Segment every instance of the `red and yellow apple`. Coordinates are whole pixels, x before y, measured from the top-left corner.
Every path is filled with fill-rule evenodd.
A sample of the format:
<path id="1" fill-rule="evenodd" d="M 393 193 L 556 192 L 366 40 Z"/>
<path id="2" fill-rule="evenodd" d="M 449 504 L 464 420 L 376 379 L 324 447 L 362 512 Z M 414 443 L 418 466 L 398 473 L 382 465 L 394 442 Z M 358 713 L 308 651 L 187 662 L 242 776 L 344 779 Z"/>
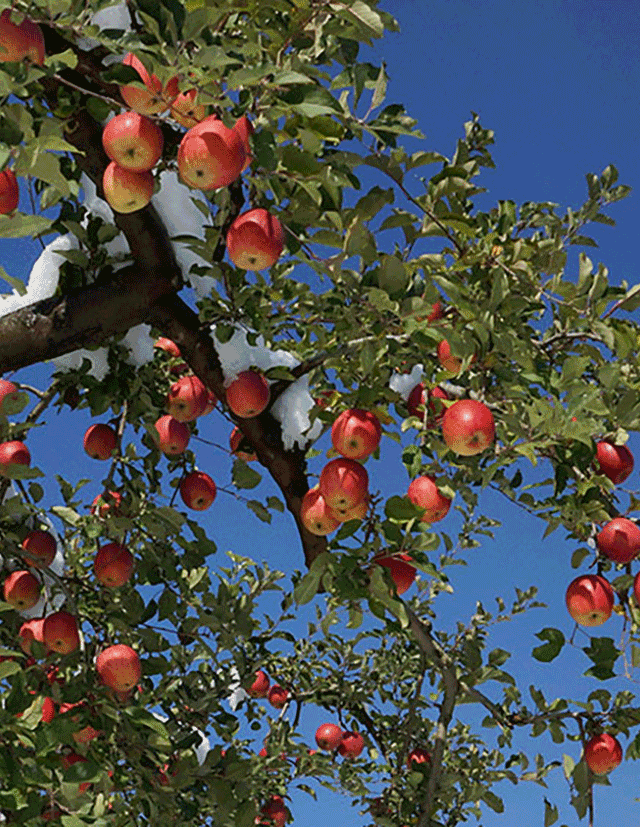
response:
<path id="1" fill-rule="evenodd" d="M 32 608 L 39 601 L 41 588 L 39 580 L 31 573 L 25 570 L 19 570 L 13 572 L 5 579 L 3 588 L 4 600 L 11 605 L 18 611 L 23 611 Z"/>
<path id="2" fill-rule="evenodd" d="M 57 546 L 56 539 L 50 532 L 42 530 L 32 530 L 22 541 L 21 546 L 25 553 L 25 561 L 30 565 L 39 569 L 43 569 L 49 567 L 55 558 Z"/>
<path id="3" fill-rule="evenodd" d="M 113 542 L 99 548 L 94 561 L 94 571 L 97 581 L 110 588 L 117 588 L 127 583 L 133 573 L 134 565 L 134 560 L 133 556 L 126 546 Z"/>
<path id="4" fill-rule="evenodd" d="M 342 412 L 333 423 L 331 433 L 332 445 L 336 451 L 345 457 L 358 460 L 366 458 L 379 447 L 381 436 L 381 425 L 376 415 L 369 411 L 358 409 L 349 409 Z"/>
<path id="5" fill-rule="evenodd" d="M 110 459 L 117 446 L 117 435 L 113 428 L 103 423 L 99 423 L 93 425 L 88 428 L 84 436 L 83 445 L 85 451 L 91 458 L 99 460 L 105 460 Z"/>
<path id="6" fill-rule="evenodd" d="M 178 96 L 178 77 L 173 77 L 162 88 L 162 83 L 155 74 L 150 75 L 142 62 L 133 53 L 128 53 L 124 59 L 123 64 L 132 67 L 138 74 L 141 82 L 147 88 L 143 89 L 132 85 L 120 86 L 120 94 L 129 108 L 142 115 L 154 115 L 165 111 Z"/>
<path id="7" fill-rule="evenodd" d="M 196 419 L 203 414 L 208 402 L 209 392 L 198 376 L 191 374 L 182 377 L 171 386 L 166 399 L 166 408 L 169 414 L 179 422 L 188 422 Z"/>
<path id="8" fill-rule="evenodd" d="M 212 114 L 186 132 L 179 146 L 177 159 L 179 174 L 183 182 L 192 187 L 206 191 L 229 185 L 238 178 L 245 161 L 245 151 L 241 137 L 236 131 L 225 126 L 221 120 Z"/>
<path id="9" fill-rule="evenodd" d="M 226 403 L 235 415 L 242 418 L 249 418 L 257 416 L 265 410 L 270 400 L 270 394 L 269 383 L 263 375 L 253 370 L 247 370 L 240 373 L 230 384 L 226 390 Z"/>
<path id="10" fill-rule="evenodd" d="M 495 437 L 495 424 L 493 415 L 488 407 L 480 401 L 471 399 L 463 399 L 455 402 L 446 410 L 442 422 L 442 430 L 443 438 L 448 447 L 456 454 L 464 456 L 471 456 L 481 453 L 492 443 Z"/>
<path id="11" fill-rule="evenodd" d="M 230 259 L 237 267 L 252 271 L 265 269 L 270 267 L 277 261 L 281 254 L 284 246 L 284 231 L 279 219 L 262 208 L 255 208 L 239 215 L 231 225 L 226 235 L 226 246 Z"/>
<path id="12" fill-rule="evenodd" d="M 257 456 L 254 451 L 247 450 L 251 447 L 250 445 L 238 427 L 236 425 L 230 435 L 230 449 L 232 454 L 239 459 L 248 462 L 257 460 Z"/>
<path id="13" fill-rule="evenodd" d="M 41 27 L 25 17 L 18 23 L 11 22 L 12 13 L 11 9 L 4 9 L 0 17 L 0 62 L 19 62 L 26 59 L 40 66 L 44 65 L 45 51 L 44 39 Z"/>
<path id="14" fill-rule="evenodd" d="M 398 595 L 404 594 L 411 586 L 414 582 L 416 577 L 416 569 L 411 563 L 412 558 L 405 553 L 394 555 L 379 555 L 374 558 L 374 562 L 382 566 L 388 570 L 396 589 Z"/>
<path id="15" fill-rule="evenodd" d="M 171 456 L 175 456 L 184 452 L 189 441 L 190 435 L 190 431 L 187 425 L 178 421 L 173 417 L 169 415 L 165 415 L 156 421 L 155 426 L 157 434 L 157 443 L 160 450 L 167 455 Z"/>
<path id="16" fill-rule="evenodd" d="M 340 521 L 335 513 L 327 504 L 323 496 L 320 492 L 317 485 L 306 492 L 302 500 L 300 512 L 300 517 L 303 524 L 308 531 L 317 536 L 325 536 L 334 531 L 339 527 Z"/>
<path id="17" fill-rule="evenodd" d="M 103 683 L 110 688 L 118 692 L 126 692 L 136 686 L 141 677 L 142 671 L 141 663 L 138 654 L 129 645 L 117 644 L 106 648 L 96 658 L 96 669 Z"/>
<path id="18" fill-rule="evenodd" d="M 349 510 L 353 508 L 364 499 L 368 492 L 368 475 L 364 466 L 352 459 L 340 457 L 332 460 L 323 467 L 319 480 L 318 488 L 329 508 L 334 508 L 344 510 Z"/>
<path id="19" fill-rule="evenodd" d="M 136 172 L 122 168 L 112 161 L 107 167 L 103 175 L 103 189 L 105 198 L 112 209 L 117 213 L 128 214 L 140 210 L 149 204 L 153 195 L 154 185 L 153 175 L 149 172 Z"/>
<path id="20" fill-rule="evenodd" d="M 422 522 L 432 523 L 441 520 L 448 514 L 451 504 L 451 500 L 439 491 L 434 478 L 425 474 L 413 480 L 410 484 L 407 493 L 408 498 L 416 505 L 421 508 L 425 509 L 424 515 L 420 518 Z"/>
<path id="21" fill-rule="evenodd" d="M 31 655 L 31 645 L 33 641 L 44 644 L 44 618 L 36 618 L 25 622 L 21 626 L 18 635 L 20 648 L 28 655 Z"/>
<path id="22" fill-rule="evenodd" d="M 0 476 L 9 476 L 9 467 L 12 465 L 30 465 L 31 458 L 29 450 L 21 441 L 14 440 L 8 442 L 0 443 Z"/>
<path id="23" fill-rule="evenodd" d="M 624 482 L 630 475 L 634 467 L 634 459 L 632 454 L 625 445 L 617 445 L 607 441 L 599 441 L 596 446 L 596 459 L 600 472 L 609 478 L 614 485 Z"/>
<path id="24" fill-rule="evenodd" d="M 183 501 L 189 508 L 200 511 L 208 509 L 214 501 L 217 493 L 217 489 L 214 481 L 208 474 L 198 471 L 193 471 L 185 476 L 180 485 L 180 494 Z"/>
<path id="25" fill-rule="evenodd" d="M 614 593 L 612 587 L 605 578 L 599 575 L 586 574 L 576 577 L 569 585 L 566 591 L 565 602 L 570 615 L 578 624 L 589 627 L 601 626 L 611 616 L 614 605 Z"/>
<path id="26" fill-rule="evenodd" d="M 80 644 L 80 638 L 76 618 L 65 610 L 55 612 L 49 615 L 44 619 L 43 632 L 43 642 L 49 649 L 60 654 L 67 654 L 79 648 Z"/>
<path id="27" fill-rule="evenodd" d="M 163 134 L 159 126 L 147 117 L 136 112 L 128 111 L 117 115 L 111 119 L 103 129 L 102 142 L 105 151 L 110 160 L 122 168 L 138 172 L 144 172 L 150 170 L 161 157 L 164 144 Z"/>
<path id="28" fill-rule="evenodd" d="M 197 102 L 198 89 L 192 88 L 185 92 L 180 93 L 176 98 L 171 105 L 170 112 L 171 117 L 184 127 L 188 129 L 192 128 L 205 119 L 206 115 L 206 109 L 205 105 Z"/>
<path id="29" fill-rule="evenodd" d="M 233 128 L 240 135 L 245 151 L 245 161 L 241 170 L 242 173 L 249 167 L 253 159 L 251 150 L 250 137 L 254 132 L 254 127 L 246 115 L 238 119 Z"/>
<path id="30" fill-rule="evenodd" d="M 587 743 L 584 748 L 584 757 L 585 761 L 592 772 L 599 775 L 608 773 L 617 767 L 621 762 L 623 758 L 622 748 L 618 740 L 613 736 L 607 733 L 602 733 L 592 737 Z"/>
<path id="31" fill-rule="evenodd" d="M 640 527 L 634 522 L 624 517 L 616 517 L 607 523 L 596 536 L 596 543 L 599 550 L 608 558 L 619 563 L 628 563 L 636 557 L 640 551 Z"/>

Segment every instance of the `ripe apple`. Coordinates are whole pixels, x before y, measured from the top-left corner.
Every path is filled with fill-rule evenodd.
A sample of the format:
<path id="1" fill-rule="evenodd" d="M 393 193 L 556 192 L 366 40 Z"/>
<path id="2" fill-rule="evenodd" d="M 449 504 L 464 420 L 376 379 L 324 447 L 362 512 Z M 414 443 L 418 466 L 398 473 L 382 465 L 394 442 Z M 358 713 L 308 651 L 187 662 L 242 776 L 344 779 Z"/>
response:
<path id="1" fill-rule="evenodd" d="M 177 344 L 171 340 L 165 337 L 159 337 L 154 344 L 154 348 L 160 349 L 168 353 L 174 357 L 180 357 L 181 353 L 179 348 Z"/>
<path id="2" fill-rule="evenodd" d="M 134 567 L 134 559 L 127 547 L 117 543 L 113 542 L 101 547 L 98 551 L 94 560 L 94 571 L 97 581 L 110 588 L 115 588 L 124 585 L 131 577 Z"/>
<path id="3" fill-rule="evenodd" d="M 12 23 L 11 18 L 11 9 L 5 9 L 0 16 L 0 62 L 17 62 L 27 59 L 40 66 L 44 65 L 45 51 L 43 34 L 39 25 L 34 23 L 25 17 L 20 23 Z"/>
<path id="4" fill-rule="evenodd" d="M 41 720 L 45 723 L 50 723 L 56 715 L 55 703 L 51 697 L 46 696 L 43 701 Z"/>
<path id="5" fill-rule="evenodd" d="M 227 232 L 226 245 L 230 259 L 236 266 L 246 270 L 262 270 L 270 267 L 277 261 L 281 254 L 284 246 L 284 231 L 279 219 L 262 208 L 256 208 L 243 213 L 236 218 Z"/>
<path id="6" fill-rule="evenodd" d="M 154 188 L 154 178 L 150 172 L 136 172 L 122 168 L 112 161 L 107 167 L 103 175 L 103 189 L 105 198 L 112 209 L 117 213 L 126 214 L 134 212 L 147 206 L 151 200 Z"/>
<path id="7" fill-rule="evenodd" d="M 254 127 L 246 115 L 238 119 L 233 128 L 241 137 L 245 151 L 245 161 L 241 170 L 242 173 L 248 168 L 253 160 L 251 146 L 249 138 L 254 132 Z"/>
<path id="8" fill-rule="evenodd" d="M 21 626 L 18 634 L 20 647 L 26 655 L 31 655 L 31 643 L 34 641 L 44 644 L 44 638 L 43 634 L 44 628 L 44 618 L 37 618 L 25 622 Z"/>
<path id="9" fill-rule="evenodd" d="M 186 475 L 180 484 L 180 494 L 183 501 L 188 507 L 194 510 L 202 511 L 207 509 L 211 506 L 215 499 L 217 491 L 215 483 L 209 475 L 203 472 L 195 471 Z"/>
<path id="10" fill-rule="evenodd" d="M 340 414 L 333 423 L 331 432 L 332 444 L 335 450 L 343 456 L 352 459 L 365 459 L 378 448 L 381 437 L 381 425 L 376 415 L 369 411 L 358 409 L 347 409 Z"/>
<path id="11" fill-rule="evenodd" d="M 633 470 L 634 464 L 634 459 L 632 454 L 625 445 L 617 445 L 607 441 L 599 441 L 596 446 L 596 459 L 601 473 L 608 477 L 615 485 L 622 483 L 627 479 Z"/>
<path id="12" fill-rule="evenodd" d="M 275 683 L 268 691 L 267 695 L 267 699 L 270 704 L 279 710 L 284 707 L 289 697 L 289 693 L 287 689 Z"/>
<path id="13" fill-rule="evenodd" d="M 114 116 L 105 126 L 102 133 L 102 143 L 105 151 L 110 160 L 114 162 L 122 168 L 138 172 L 149 171 L 161 157 L 164 144 L 163 134 L 159 126 L 147 117 L 136 112 L 128 111 Z"/>
<path id="14" fill-rule="evenodd" d="M 439 319 L 443 318 L 444 314 L 444 308 L 441 302 L 438 301 L 432 304 L 432 308 L 430 313 L 427 317 L 427 322 L 430 323 Z"/>
<path id="15" fill-rule="evenodd" d="M 0 476 L 9 476 L 9 469 L 11 465 L 30 465 L 31 457 L 28 448 L 20 441 L 15 440 L 7 442 L 0 443 Z"/>
<path id="16" fill-rule="evenodd" d="M 412 769 L 412 764 L 430 764 L 431 760 L 430 752 L 421 747 L 416 747 L 411 750 L 407 758 L 407 768 Z"/>
<path id="17" fill-rule="evenodd" d="M 0 214 L 8 214 L 12 212 L 17 208 L 19 201 L 19 188 L 16 176 L 12 169 L 8 169 L 0 172 Z"/>
<path id="18" fill-rule="evenodd" d="M 93 459 L 102 460 L 110 459 L 117 446 L 117 436 L 112 427 L 102 423 L 92 425 L 88 428 L 84 436 L 83 444 L 85 452 Z"/>
<path id="19" fill-rule="evenodd" d="M 356 758 L 362 753 L 365 744 L 363 738 L 359 733 L 352 731 L 343 731 L 342 738 L 338 750 L 340 754 L 348 758 Z"/>
<path id="20" fill-rule="evenodd" d="M 30 609 L 37 603 L 40 597 L 40 583 L 36 577 L 28 571 L 25 570 L 13 571 L 5 580 L 3 589 L 4 600 L 13 606 L 16 610 L 21 611 Z"/>
<path id="21" fill-rule="evenodd" d="M 247 690 L 249 695 L 254 698 L 263 698 L 267 696 L 270 682 L 268 677 L 263 670 L 256 671 L 254 680 Z"/>
<path id="22" fill-rule="evenodd" d="M 271 824 L 275 827 L 284 827 L 289 817 L 289 812 L 285 805 L 281 796 L 273 795 L 265 805 L 261 808 L 261 812 L 263 819 L 256 819 L 257 823 L 264 824 Z"/>
<path id="23" fill-rule="evenodd" d="M 415 567 L 411 565 L 411 557 L 407 554 L 404 553 L 397 555 L 378 556 L 374 558 L 374 562 L 388 569 L 398 595 L 404 594 L 414 582 L 416 577 L 416 571 Z"/>
<path id="24" fill-rule="evenodd" d="M 455 402 L 446 410 L 442 423 L 442 430 L 444 441 L 451 450 L 458 455 L 469 456 L 479 454 L 493 442 L 495 435 L 495 425 L 493 415 L 488 407 L 482 402 L 471 399 L 463 399 Z"/>
<path id="25" fill-rule="evenodd" d="M 118 644 L 106 648 L 97 656 L 96 663 L 97 672 L 105 685 L 119 692 L 125 692 L 133 688 L 139 681 L 142 673 L 141 664 L 138 654 L 130 646 Z"/>
<path id="26" fill-rule="evenodd" d="M 340 523 L 336 513 L 328 506 L 323 496 L 320 492 L 317 485 L 307 491 L 303 497 L 300 512 L 300 518 L 303 524 L 308 531 L 317 536 L 325 536 L 334 531 L 339 527 Z"/>
<path id="27" fill-rule="evenodd" d="M 452 500 L 442 494 L 439 490 L 433 477 L 425 475 L 413 480 L 410 484 L 408 490 L 407 495 L 412 502 L 419 507 L 425 509 L 425 514 L 421 517 L 421 521 L 431 523 L 441 520 L 448 514 Z"/>
<path id="28" fill-rule="evenodd" d="M 157 420 L 155 426 L 158 436 L 157 440 L 159 449 L 167 455 L 172 456 L 178 455 L 184 452 L 189 441 L 190 435 L 190 431 L 187 425 L 178 421 L 170 415 L 166 415 Z"/>
<path id="29" fill-rule="evenodd" d="M 270 398 L 269 384 L 263 375 L 252 370 L 246 370 L 239 374 L 226 389 L 226 403 L 235 415 L 242 418 L 249 418 L 257 416 L 265 410 L 268 405 Z"/>
<path id="30" fill-rule="evenodd" d="M 591 627 L 602 625 L 612 614 L 614 603 L 614 592 L 607 580 L 601 576 L 588 574 L 576 577 L 569 585 L 566 592 L 566 606 L 572 618 L 581 625 Z"/>
<path id="31" fill-rule="evenodd" d="M 632 521 L 623 517 L 616 517 L 606 524 L 598 534 L 596 538 L 597 547 L 608 558 L 620 563 L 627 563 L 634 559 L 640 551 L 640 528 Z"/>
<path id="32" fill-rule="evenodd" d="M 178 95 L 178 76 L 171 78 L 165 85 L 163 90 L 161 80 L 154 74 L 150 75 L 142 62 L 133 53 L 128 53 L 122 63 L 135 69 L 146 89 L 142 89 L 131 85 L 120 86 L 120 94 L 129 108 L 142 115 L 154 115 L 165 111 Z"/>
<path id="33" fill-rule="evenodd" d="M 55 537 L 49 531 L 39 530 L 32 530 L 23 540 L 21 546 L 25 553 L 25 560 L 27 564 L 40 569 L 44 569 L 51 565 L 56 554 L 57 545 Z"/>
<path id="34" fill-rule="evenodd" d="M 315 735 L 316 743 L 320 749 L 331 751 L 335 750 L 341 743 L 343 735 L 341 728 L 334 724 L 330 723 L 326 723 L 317 728 Z"/>
<path id="35" fill-rule="evenodd" d="M 459 373 L 462 365 L 462 360 L 452 354 L 449 342 L 445 339 L 442 339 L 438 345 L 437 350 L 437 357 L 442 366 L 447 370 L 455 374 Z"/>
<path id="36" fill-rule="evenodd" d="M 331 508 L 346 510 L 351 509 L 364 499 L 368 492 L 368 475 L 366 469 L 359 463 L 352 459 L 340 457 L 332 460 L 323 467 L 319 480 L 318 487 L 327 504 Z"/>
<path id="37" fill-rule="evenodd" d="M 79 648 L 80 644 L 80 639 L 76 619 L 73 615 L 65 611 L 57 611 L 47 616 L 44 621 L 43 632 L 43 640 L 46 646 L 51 650 L 61 654 L 67 654 Z"/>
<path id="38" fill-rule="evenodd" d="M 197 376 L 191 374 L 182 377 L 171 386 L 166 401 L 166 407 L 169 414 L 179 422 L 186 422 L 193 421 L 203 414 L 209 398 L 209 391 Z"/>
<path id="39" fill-rule="evenodd" d="M 411 415 L 422 418 L 425 407 L 428 404 L 429 411 L 433 418 L 427 418 L 427 424 L 439 423 L 442 421 L 446 409 L 440 400 L 448 400 L 449 396 L 442 388 L 436 387 L 431 390 L 426 389 L 424 383 L 419 383 L 412 390 L 407 401 L 407 407 Z"/>
<path id="40" fill-rule="evenodd" d="M 206 116 L 206 108 L 204 104 L 197 104 L 197 89 L 193 88 L 185 92 L 180 93 L 173 102 L 170 109 L 170 116 L 181 125 L 188 129 L 192 128 L 202 121 Z"/>
<path id="41" fill-rule="evenodd" d="M 116 491 L 108 491 L 96 496 L 92 503 L 91 514 L 95 514 L 97 510 L 99 518 L 104 518 L 108 516 L 118 516 L 120 513 L 120 507 L 122 503 L 122 497 L 120 493 Z"/>
<path id="42" fill-rule="evenodd" d="M 236 425 L 231 433 L 230 438 L 230 449 L 232 454 L 243 461 L 248 462 L 257 460 L 257 455 L 252 451 L 248 450 L 251 446 L 237 426 Z"/>
<path id="43" fill-rule="evenodd" d="M 607 774 L 618 766 L 621 762 L 623 757 L 622 748 L 618 740 L 613 736 L 607 733 L 602 733 L 591 738 L 584 747 L 584 758 L 591 771 L 596 774 Z"/>
<path id="44" fill-rule="evenodd" d="M 211 412 L 216 407 L 217 403 L 217 398 L 214 393 L 207 389 L 207 401 L 204 409 L 201 416 L 204 416 Z"/>
<path id="45" fill-rule="evenodd" d="M 354 519 L 363 520 L 365 519 L 369 506 L 369 498 L 367 494 L 364 499 L 357 504 L 353 508 L 347 509 L 333 508 L 331 511 L 337 520 L 343 523 Z"/>
<path id="46" fill-rule="evenodd" d="M 238 178 L 245 161 L 245 151 L 241 136 L 234 130 L 227 128 L 217 116 L 211 115 L 187 131 L 180 143 L 177 158 L 179 174 L 183 182 L 192 187 L 206 191 L 229 185 Z"/>

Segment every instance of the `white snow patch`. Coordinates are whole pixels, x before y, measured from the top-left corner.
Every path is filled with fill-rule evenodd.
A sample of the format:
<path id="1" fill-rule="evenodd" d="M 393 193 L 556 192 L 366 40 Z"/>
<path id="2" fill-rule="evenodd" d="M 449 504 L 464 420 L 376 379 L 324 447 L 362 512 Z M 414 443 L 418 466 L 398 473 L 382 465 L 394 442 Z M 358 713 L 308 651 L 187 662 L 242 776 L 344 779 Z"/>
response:
<path id="1" fill-rule="evenodd" d="M 423 364 L 416 364 L 413 368 L 410 374 L 394 373 L 391 377 L 389 383 L 390 388 L 401 395 L 404 400 L 407 401 L 411 392 L 423 379 Z"/>

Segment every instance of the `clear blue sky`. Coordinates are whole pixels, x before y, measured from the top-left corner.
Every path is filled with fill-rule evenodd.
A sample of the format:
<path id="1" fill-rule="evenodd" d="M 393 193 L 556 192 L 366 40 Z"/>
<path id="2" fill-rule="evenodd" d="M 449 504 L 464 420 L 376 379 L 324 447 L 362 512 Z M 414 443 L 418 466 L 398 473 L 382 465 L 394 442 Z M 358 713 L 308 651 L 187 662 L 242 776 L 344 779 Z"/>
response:
<path id="1" fill-rule="evenodd" d="M 618 222 L 617 228 L 595 227 L 591 233 L 601 244 L 588 254 L 609 266 L 611 280 L 636 280 L 637 194 L 640 190 L 638 154 L 640 67 L 639 61 L 640 6 L 630 0 L 543 0 L 529 4 L 486 0 L 383 0 L 381 6 L 397 16 L 402 31 L 374 45 L 371 60 L 386 60 L 390 77 L 387 102 L 402 102 L 426 135 L 425 147 L 450 156 L 472 110 L 478 112 L 485 127 L 495 130 L 493 154 L 497 169 L 484 171 L 481 183 L 490 191 L 475 203 L 486 208 L 500 199 L 553 201 L 563 205 L 580 206 L 586 194 L 585 172 L 599 173 L 609 162 L 619 167 L 621 183 L 632 185 L 634 193 L 609 212 Z M 542 687 L 548 699 L 564 695 L 583 696 L 598 685 L 581 677 L 589 663 L 579 649 L 567 650 L 551 665 L 539 664 L 529 658 L 538 628 L 555 625 L 569 637 L 573 627 L 564 607 L 565 586 L 576 574 L 568 562 L 575 545 L 564 542 L 561 530 L 542 542 L 543 526 L 488 492 L 482 497 L 486 512 L 506 521 L 497 538 L 470 554 L 470 565 L 450 573 L 456 594 L 440 601 L 438 620 L 447 630 L 470 617 L 479 599 L 490 611 L 498 594 L 510 601 L 516 587 L 539 586 L 539 597 L 550 607 L 494 629 L 490 645 L 515 651 L 511 666 L 523 691 L 532 682 Z M 222 493 L 201 521 L 222 552 L 231 549 L 287 571 L 302 565 L 297 537 L 289 516 L 278 517 L 267 527 Z M 97 492 L 104 465 L 85 459 L 80 443 L 89 421 L 86 411 L 65 412 L 28 436 L 34 462 L 53 476 L 63 443 L 66 478 L 93 477 L 87 496 L 89 502 Z M 566 804 L 571 793 L 558 769 L 546 789 L 534 785 L 504 786 L 495 790 L 505 798 L 506 814 L 484 813 L 482 827 L 510 827 L 516 817 L 519 827 L 542 825 L 544 796 L 561 805 L 559 824 L 576 824 L 575 813 Z M 596 824 L 639 822 L 640 806 L 635 801 L 638 765 L 628 760 L 611 775 L 612 786 L 598 786 L 595 798 Z M 348 827 L 370 823 L 349 807 L 348 799 L 322 794 L 317 805 L 304 795 L 293 795 L 294 822 L 305 827 L 321 827 L 333 821 Z M 393 442 L 385 442 L 378 469 L 369 462 L 369 474 L 385 495 L 405 492 L 408 482 Z M 31 245 L 0 240 L 0 260 L 10 273 L 26 279 L 33 256 Z M 198 450 L 199 466 L 227 486 L 231 468 L 225 454 L 202 445 Z M 561 758 L 563 751 L 579 757 L 578 744 L 552 745 L 546 737 L 530 742 L 524 734 L 516 748 Z M 229 425 L 214 413 L 202 435 L 226 446 Z M 310 741 L 320 720 L 310 709 L 302 718 L 302 729 Z M 37 384 L 42 369 L 19 373 L 17 378 Z M 640 440 L 633 434 L 630 445 L 640 467 Z M 616 639 L 622 630 L 617 620 L 606 630 Z M 257 495 L 276 493 L 268 483 L 263 483 Z M 620 682 L 606 687 L 634 689 L 636 684 Z M 470 721 L 478 720 L 470 707 L 461 709 Z M 637 482 L 637 469 L 628 484 Z"/>

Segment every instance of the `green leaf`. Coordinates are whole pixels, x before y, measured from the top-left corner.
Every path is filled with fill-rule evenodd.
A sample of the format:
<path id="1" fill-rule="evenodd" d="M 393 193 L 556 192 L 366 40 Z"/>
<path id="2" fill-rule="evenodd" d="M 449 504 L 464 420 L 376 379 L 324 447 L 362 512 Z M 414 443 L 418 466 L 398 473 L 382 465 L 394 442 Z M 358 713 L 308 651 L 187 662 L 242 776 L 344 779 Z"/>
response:
<path id="1" fill-rule="evenodd" d="M 11 288 L 16 291 L 17 295 L 23 296 L 27 294 L 27 289 L 24 283 L 20 279 L 10 276 L 0 265 L 0 279 L 1 279 L 8 283 Z"/>
<path id="2" fill-rule="evenodd" d="M 424 510 L 415 505 L 413 502 L 406 497 L 393 496 L 385 503 L 385 514 L 387 518 L 399 521 L 407 521 L 411 519 L 419 519 L 424 512 Z"/>
<path id="3" fill-rule="evenodd" d="M 532 652 L 533 657 L 542 662 L 549 662 L 558 656 L 565 642 L 565 637 L 561 631 L 553 628 L 546 628 L 535 634 L 538 639 L 548 641 L 544 645 L 534 648 Z"/>
<path id="4" fill-rule="evenodd" d="M 232 476 L 232 480 L 236 487 L 240 489 L 253 489 L 261 482 L 262 476 L 245 462 L 237 460 L 233 463 Z"/>
<path id="5" fill-rule="evenodd" d="M 46 233 L 52 227 L 53 221 L 42 216 L 20 213 L 16 213 L 12 216 L 0 215 L 0 238 L 18 238 L 28 236 L 34 237 L 38 235 Z"/>
<path id="6" fill-rule="evenodd" d="M 267 523 L 271 523 L 272 517 L 271 513 L 268 510 L 262 503 L 256 500 L 249 500 L 247 503 L 248 508 L 253 511 L 260 520 Z"/>
<path id="7" fill-rule="evenodd" d="M 545 806 L 544 827 L 551 827 L 557 820 L 559 815 L 557 806 L 553 805 L 545 798 L 544 801 Z"/>

